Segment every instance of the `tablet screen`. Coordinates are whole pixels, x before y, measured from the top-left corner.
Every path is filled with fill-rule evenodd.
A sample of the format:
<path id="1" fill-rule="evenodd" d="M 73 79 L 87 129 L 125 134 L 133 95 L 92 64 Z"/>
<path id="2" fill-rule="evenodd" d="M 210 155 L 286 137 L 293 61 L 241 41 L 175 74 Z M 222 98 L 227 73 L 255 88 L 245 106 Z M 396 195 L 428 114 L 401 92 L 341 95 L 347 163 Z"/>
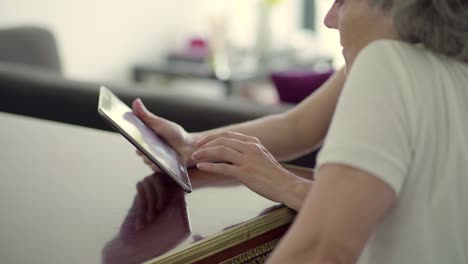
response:
<path id="1" fill-rule="evenodd" d="M 137 117 L 129 107 L 119 99 L 106 87 L 102 86 L 100 89 L 98 112 L 111 126 L 119 132 L 155 164 L 163 171 L 169 175 L 173 179 L 187 192 L 191 192 L 192 188 L 184 161 L 171 146 L 170 146 L 157 135 Z"/>

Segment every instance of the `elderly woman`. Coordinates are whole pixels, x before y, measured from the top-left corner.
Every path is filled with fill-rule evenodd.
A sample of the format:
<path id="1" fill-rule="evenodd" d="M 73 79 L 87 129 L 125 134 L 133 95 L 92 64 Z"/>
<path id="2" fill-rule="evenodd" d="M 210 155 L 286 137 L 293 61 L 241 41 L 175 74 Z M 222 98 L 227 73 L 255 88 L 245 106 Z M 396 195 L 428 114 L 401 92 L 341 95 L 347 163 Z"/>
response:
<path id="1" fill-rule="evenodd" d="M 468 193 L 464 189 L 468 184 L 468 48 L 468 2 L 464 0 L 335 0 L 325 19 L 325 26 L 339 30 L 346 66 L 305 101 L 287 113 L 209 131 L 189 134 L 179 126 L 149 113 L 138 99 L 134 102 L 133 109 L 142 119 L 176 148 L 185 158 L 189 165 L 195 165 L 201 170 L 229 175 L 237 178 L 256 193 L 300 211 L 296 220 L 268 261 L 271 263 L 468 263 L 468 227 Z M 314 181 L 303 179 L 283 169 L 277 161 L 290 159 L 313 149 L 323 141 L 323 147 L 318 157 L 317 173 Z"/>

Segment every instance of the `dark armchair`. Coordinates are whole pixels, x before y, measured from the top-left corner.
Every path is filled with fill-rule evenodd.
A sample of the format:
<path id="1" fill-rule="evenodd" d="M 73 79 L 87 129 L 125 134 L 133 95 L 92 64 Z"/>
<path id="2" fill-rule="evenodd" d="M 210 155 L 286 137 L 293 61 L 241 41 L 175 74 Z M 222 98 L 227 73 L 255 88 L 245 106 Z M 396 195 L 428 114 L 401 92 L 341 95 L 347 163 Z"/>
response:
<path id="1" fill-rule="evenodd" d="M 28 26 L 22 26 L 20 27 L 8 28 L 0 30 L 0 62 L 9 63 L 28 65 L 39 67 L 60 73 L 62 72 L 61 62 L 57 48 L 56 40 L 51 32 L 44 28 Z"/>

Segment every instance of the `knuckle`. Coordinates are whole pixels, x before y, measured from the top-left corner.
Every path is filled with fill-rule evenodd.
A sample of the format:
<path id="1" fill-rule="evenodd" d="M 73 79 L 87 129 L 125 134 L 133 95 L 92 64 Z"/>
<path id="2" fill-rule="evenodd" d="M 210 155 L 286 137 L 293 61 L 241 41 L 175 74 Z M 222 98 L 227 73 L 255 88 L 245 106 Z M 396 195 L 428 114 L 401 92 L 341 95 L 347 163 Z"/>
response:
<path id="1" fill-rule="evenodd" d="M 249 146 L 249 150 L 253 152 L 254 153 L 262 153 L 263 151 L 262 145 L 261 145 L 257 143 L 251 143 L 247 146 Z"/>
<path id="2" fill-rule="evenodd" d="M 257 137 L 256 137 L 250 137 L 251 142 L 258 143 L 259 145 L 260 141 Z"/>
<path id="3" fill-rule="evenodd" d="M 228 137 L 232 135 L 234 133 L 231 131 L 225 131 L 219 134 L 221 135 L 218 136 L 223 137 Z"/>
<path id="4" fill-rule="evenodd" d="M 224 145 L 230 140 L 226 137 L 221 137 L 216 140 L 219 145 Z"/>
<path id="5" fill-rule="evenodd" d="M 233 174 L 229 173 L 230 171 L 230 166 L 227 164 L 217 164 L 219 165 L 218 168 L 218 173 L 225 176 L 230 176 Z"/>
<path id="6" fill-rule="evenodd" d="M 230 131 L 226 131 L 226 133 L 224 134 L 229 135 L 235 135 L 236 133 L 237 132 Z"/>

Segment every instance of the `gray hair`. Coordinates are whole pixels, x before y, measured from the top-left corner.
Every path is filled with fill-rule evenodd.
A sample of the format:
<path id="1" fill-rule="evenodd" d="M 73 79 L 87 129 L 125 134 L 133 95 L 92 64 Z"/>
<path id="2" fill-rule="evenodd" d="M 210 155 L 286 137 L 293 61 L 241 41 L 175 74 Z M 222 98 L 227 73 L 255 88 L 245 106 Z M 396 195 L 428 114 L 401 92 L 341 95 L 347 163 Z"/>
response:
<path id="1" fill-rule="evenodd" d="M 418 43 L 422 44 L 427 48 L 434 51 L 456 59 L 468 62 L 468 0 L 370 0 L 374 6 L 383 10 L 391 12 L 396 30 L 401 39 L 410 43 Z"/>

